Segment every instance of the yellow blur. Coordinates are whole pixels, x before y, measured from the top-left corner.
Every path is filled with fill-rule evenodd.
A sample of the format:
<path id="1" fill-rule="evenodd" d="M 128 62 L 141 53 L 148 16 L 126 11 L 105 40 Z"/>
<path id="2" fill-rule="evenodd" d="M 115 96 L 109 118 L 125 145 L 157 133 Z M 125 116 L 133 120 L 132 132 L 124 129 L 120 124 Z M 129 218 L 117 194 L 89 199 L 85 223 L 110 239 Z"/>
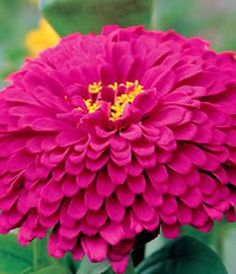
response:
<path id="1" fill-rule="evenodd" d="M 60 37 L 50 24 L 43 18 L 41 18 L 39 22 L 39 25 L 37 29 L 33 30 L 27 34 L 26 39 L 26 47 L 31 55 L 31 56 L 35 57 L 41 52 L 51 47 L 52 47 L 56 46 L 59 42 L 60 41 Z"/>

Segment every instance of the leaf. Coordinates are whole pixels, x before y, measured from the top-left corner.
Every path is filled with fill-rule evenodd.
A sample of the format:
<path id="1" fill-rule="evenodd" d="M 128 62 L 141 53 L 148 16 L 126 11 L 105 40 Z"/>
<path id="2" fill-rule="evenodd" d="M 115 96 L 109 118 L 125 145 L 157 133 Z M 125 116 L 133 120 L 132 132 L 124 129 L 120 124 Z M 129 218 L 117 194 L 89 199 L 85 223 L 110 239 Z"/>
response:
<path id="1" fill-rule="evenodd" d="M 106 261 L 99 263 L 92 263 L 87 259 L 89 258 L 84 257 L 81 262 L 80 266 L 76 274 L 98 274 L 103 273 L 110 268 L 109 262 L 107 261 Z"/>
<path id="2" fill-rule="evenodd" d="M 0 273 L 3 274 L 13 274 L 20 273 L 32 267 L 32 249 L 30 246 L 23 248 L 17 243 L 16 236 L 14 233 L 6 235 L 1 235 L 0 238 Z"/>
<path id="3" fill-rule="evenodd" d="M 40 241 L 38 240 L 34 240 L 34 244 L 26 247 L 21 247 L 17 241 L 15 233 L 11 233 L 7 235 L 0 235 L 0 274 L 71 274 L 70 267 L 72 268 L 70 260 L 69 261 L 65 258 L 64 260 L 56 260 L 48 256 L 46 250 L 46 239 Z M 35 259 L 39 260 L 38 261 L 36 266 L 40 269 L 35 270 Z M 35 253 L 38 253 L 36 259 L 35 257 Z"/>
<path id="4" fill-rule="evenodd" d="M 26 269 L 19 273 L 22 274 L 28 274 L 32 272 L 34 270 L 32 269 L 34 268 L 30 267 Z"/>
<path id="5" fill-rule="evenodd" d="M 63 36 L 76 32 L 88 33 L 91 32 L 100 32 L 102 26 L 110 24 L 118 24 L 122 26 L 137 25 L 141 24 L 149 27 L 150 23 L 151 1 L 143 0 L 92 0 L 49 0 L 51 1 L 41 0 L 40 5 L 43 15 L 59 34 Z"/>
<path id="6" fill-rule="evenodd" d="M 211 250 L 210 248 L 199 241 L 191 237 L 184 236 L 174 241 L 169 242 L 168 244 L 158 251 L 146 259 L 136 268 L 137 274 L 155 274 L 159 273 L 164 274 L 206 274 L 228 274 L 218 255 Z"/>
<path id="7" fill-rule="evenodd" d="M 33 272 L 29 272 L 29 274 L 69 274 L 73 273 L 69 270 L 60 265 L 53 265 L 51 266 L 50 266 L 43 268 L 40 270 Z"/>
<path id="8" fill-rule="evenodd" d="M 68 269 L 72 271 L 76 268 L 76 263 L 72 260 L 71 255 L 67 254 L 62 258 L 60 259 L 56 259 L 48 255 L 47 248 L 48 237 L 43 238 L 42 240 L 36 239 L 32 242 L 33 252 L 33 269 L 36 270 L 40 270 L 52 265 L 55 267 L 58 267 Z"/>

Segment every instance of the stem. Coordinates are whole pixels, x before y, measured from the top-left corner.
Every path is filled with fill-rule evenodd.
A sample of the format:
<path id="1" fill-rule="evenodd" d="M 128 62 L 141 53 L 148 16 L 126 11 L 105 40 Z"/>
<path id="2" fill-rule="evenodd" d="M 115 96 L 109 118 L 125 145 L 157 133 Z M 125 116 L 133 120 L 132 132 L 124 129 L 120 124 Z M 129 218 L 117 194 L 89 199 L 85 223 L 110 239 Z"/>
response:
<path id="1" fill-rule="evenodd" d="M 42 242 L 40 240 L 36 239 L 33 242 L 33 265 L 34 271 L 40 270 L 44 265 L 43 257 L 42 255 L 45 251 L 42 245 Z"/>
<path id="2" fill-rule="evenodd" d="M 151 29 L 157 29 L 158 27 L 158 20 L 159 22 L 158 18 L 159 20 L 158 16 L 159 18 L 158 13 L 159 15 L 158 8 L 158 0 L 152 0 L 152 8 L 151 21 L 150 25 Z"/>
<path id="3" fill-rule="evenodd" d="M 224 225 L 220 226 L 218 235 L 217 236 L 216 245 L 216 249 L 218 254 L 222 260 L 223 262 L 224 260 L 224 237 L 225 239 L 224 235 L 225 237 L 224 233 L 225 235 L 224 230 L 224 226 L 222 226 Z"/>

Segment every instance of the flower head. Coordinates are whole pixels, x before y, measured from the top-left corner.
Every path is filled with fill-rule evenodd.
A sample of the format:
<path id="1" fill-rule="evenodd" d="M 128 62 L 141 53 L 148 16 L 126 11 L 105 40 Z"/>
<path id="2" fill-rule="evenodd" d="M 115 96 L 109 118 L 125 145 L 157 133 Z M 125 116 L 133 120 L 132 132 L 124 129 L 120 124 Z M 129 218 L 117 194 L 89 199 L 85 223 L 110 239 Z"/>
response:
<path id="1" fill-rule="evenodd" d="M 135 245 L 137 237 L 144 231 L 153 233 L 161 228 L 166 238 L 177 238 L 181 226 L 190 225 L 205 233 L 225 215 L 231 221 L 235 221 L 236 189 L 236 64 L 233 52 L 218 54 L 210 50 L 207 43 L 197 38 L 187 39 L 173 32 L 146 31 L 140 27 L 120 28 L 112 26 L 104 28 L 101 35 L 85 35 L 75 34 L 61 40 L 59 45 L 42 53 L 37 59 L 28 61 L 21 70 L 12 76 L 12 84 L 0 94 L 1 115 L 0 122 L 0 210 L 0 233 L 6 233 L 15 227 L 20 227 L 19 240 L 24 246 L 36 237 L 43 238 L 50 229 L 49 250 L 51 255 L 58 258 L 70 251 L 77 260 L 86 254 L 93 263 L 109 259 L 114 270 L 122 274 L 127 264 L 128 256 Z"/>
<path id="2" fill-rule="evenodd" d="M 59 36 L 50 24 L 43 18 L 41 18 L 39 24 L 38 28 L 28 33 L 26 37 L 26 46 L 30 53 L 35 57 L 40 53 L 50 47 L 52 47 L 56 46 L 59 42 L 60 38 Z"/>

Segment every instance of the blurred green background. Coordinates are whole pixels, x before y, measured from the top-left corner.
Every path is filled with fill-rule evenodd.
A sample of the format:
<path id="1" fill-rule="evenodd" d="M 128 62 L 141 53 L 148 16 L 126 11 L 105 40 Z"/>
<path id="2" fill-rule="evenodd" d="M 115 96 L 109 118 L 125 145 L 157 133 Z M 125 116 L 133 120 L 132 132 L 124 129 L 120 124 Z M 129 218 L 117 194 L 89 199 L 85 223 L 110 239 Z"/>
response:
<path id="1" fill-rule="evenodd" d="M 173 29 L 187 36 L 201 36 L 210 41 L 211 41 L 212 47 L 218 51 L 231 50 L 236 50 L 236 0 L 41 0 L 41 9 L 43 6 L 44 15 L 62 36 L 75 31 L 80 31 L 84 33 L 91 31 L 99 31 L 102 24 L 111 23 L 119 23 L 120 25 L 139 24 L 144 24 L 147 28 L 162 29 L 162 30 Z M 20 67 L 26 57 L 31 55 L 26 49 L 25 38 L 28 32 L 37 27 L 40 16 L 39 8 L 36 0 L 0 0 L 0 88 L 7 84 L 3 81 L 7 75 Z M 235 225 L 221 223 L 216 226 L 212 233 L 208 234 L 200 234 L 188 228 L 183 233 L 194 235 L 210 245 L 219 253 L 224 260 L 230 274 L 236 274 L 236 265 L 234 252 L 236 245 L 236 232 Z M 146 252 L 149 254 L 163 241 L 160 237 L 158 243 L 154 242 L 148 245 Z"/>

